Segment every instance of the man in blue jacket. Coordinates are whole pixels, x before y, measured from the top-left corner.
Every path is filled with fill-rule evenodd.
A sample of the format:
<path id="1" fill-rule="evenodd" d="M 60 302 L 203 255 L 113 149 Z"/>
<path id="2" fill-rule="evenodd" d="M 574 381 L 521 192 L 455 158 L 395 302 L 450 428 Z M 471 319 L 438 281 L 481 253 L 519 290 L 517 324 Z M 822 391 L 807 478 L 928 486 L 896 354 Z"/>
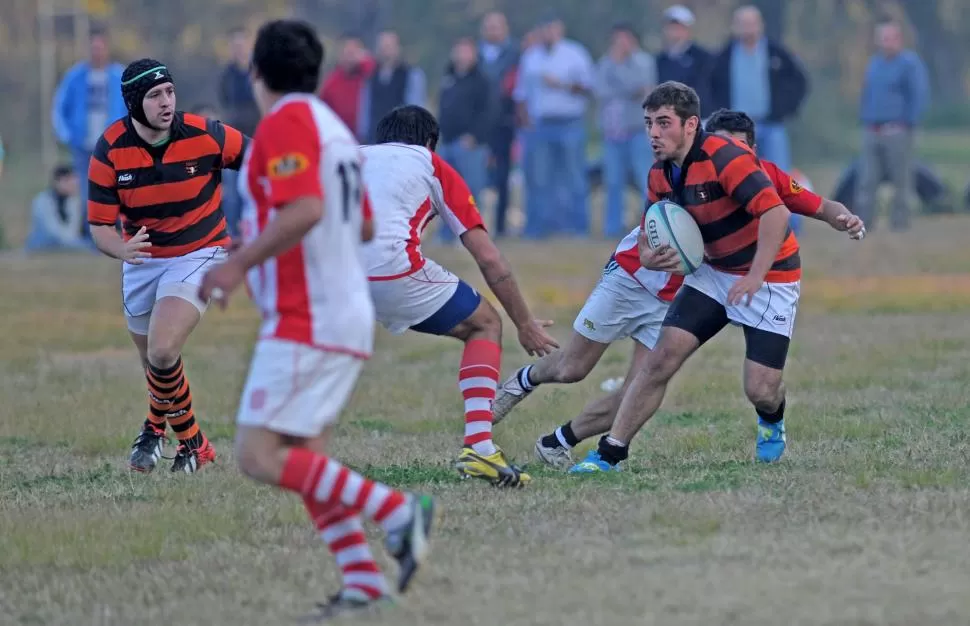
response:
<path id="1" fill-rule="evenodd" d="M 127 114 L 121 91 L 121 77 L 124 67 L 118 63 L 111 61 L 107 33 L 97 30 L 90 35 L 90 57 L 88 61 L 81 61 L 70 68 L 57 87 L 52 106 L 52 123 L 57 139 L 70 148 L 74 169 L 80 177 L 86 177 L 89 161 L 95 144 L 108 125 Z M 87 185 L 81 185 L 81 206 L 87 206 Z M 85 235 L 90 235 L 84 221 Z"/>

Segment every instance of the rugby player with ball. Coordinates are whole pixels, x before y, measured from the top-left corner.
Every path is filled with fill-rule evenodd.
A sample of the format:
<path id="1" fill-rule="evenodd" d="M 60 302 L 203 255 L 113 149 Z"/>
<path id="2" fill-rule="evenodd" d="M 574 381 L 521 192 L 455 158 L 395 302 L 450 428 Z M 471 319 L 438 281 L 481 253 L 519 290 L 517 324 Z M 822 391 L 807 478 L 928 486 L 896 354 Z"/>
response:
<path id="1" fill-rule="evenodd" d="M 650 223 L 657 231 L 659 208 L 675 211 L 681 219 L 670 222 L 680 246 L 689 251 L 690 271 L 699 266 L 703 255 L 703 242 L 698 228 L 688 213 L 674 203 L 662 201 L 649 206 L 643 217 L 646 232 L 639 226 L 623 239 L 603 270 L 603 276 L 574 322 L 574 332 L 565 348 L 519 369 L 502 383 L 494 405 L 495 423 L 501 421 L 538 386 L 545 383 L 571 383 L 581 381 L 591 372 L 611 343 L 628 338 L 634 338 L 634 352 L 624 384 L 606 395 L 589 402 L 578 416 L 539 438 L 534 447 L 536 457 L 545 464 L 564 470 L 575 464 L 569 451 L 583 440 L 606 433 L 612 425 L 627 385 L 644 365 L 657 339 L 668 307 L 689 268 L 682 265 L 678 273 L 656 272 L 641 266 L 638 246 L 650 250 Z M 761 165 L 771 179 L 777 192 L 791 212 L 824 221 L 837 231 L 847 232 L 851 239 L 861 239 L 865 233 L 864 223 L 840 203 L 817 195 L 797 184 L 790 175 L 768 161 L 762 160 Z M 754 122 L 743 112 L 719 110 L 708 119 L 706 132 L 727 136 L 755 148 Z M 691 232 L 692 242 L 684 235 Z"/>

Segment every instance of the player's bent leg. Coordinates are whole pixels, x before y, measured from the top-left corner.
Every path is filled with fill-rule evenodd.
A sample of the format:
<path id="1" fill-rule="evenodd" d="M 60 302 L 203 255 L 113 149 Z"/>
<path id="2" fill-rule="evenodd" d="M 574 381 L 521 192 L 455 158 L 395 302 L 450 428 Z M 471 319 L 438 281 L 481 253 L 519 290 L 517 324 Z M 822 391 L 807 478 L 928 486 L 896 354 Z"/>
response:
<path id="1" fill-rule="evenodd" d="M 785 390 L 783 380 L 783 370 L 786 359 L 790 341 L 788 337 L 783 335 L 745 326 L 746 354 L 743 377 L 745 394 L 755 408 L 758 418 L 758 433 L 756 441 L 756 459 L 761 462 L 770 463 L 780 460 L 786 449 L 786 438 L 784 417 L 785 407 Z"/>
<path id="2" fill-rule="evenodd" d="M 543 463 L 564 471 L 569 469 L 575 463 L 569 451 L 581 442 L 591 437 L 608 433 L 611 428 L 625 392 L 638 371 L 644 368 L 651 351 L 641 341 L 634 341 L 634 351 L 629 368 L 623 384 L 620 388 L 588 403 L 577 417 L 559 427 L 555 431 L 539 438 L 535 446 L 535 455 Z"/>
<path id="3" fill-rule="evenodd" d="M 498 424 L 516 406 L 541 384 L 550 383 L 570 384 L 584 380 L 601 359 L 610 344 L 591 340 L 575 331 L 565 347 L 541 358 L 533 364 L 522 367 L 503 382 L 499 389 L 493 406 L 494 418 L 493 423 Z"/>
<path id="4" fill-rule="evenodd" d="M 587 457 L 571 469 L 570 473 L 587 473 L 612 470 L 628 457 L 628 450 L 631 440 L 660 407 L 669 381 L 695 350 L 719 332 L 728 322 L 725 308 L 711 297 L 685 284 L 681 289 L 666 314 L 658 343 L 641 369 L 634 377 L 626 391 L 609 434 L 601 438 L 596 450 L 591 450 Z"/>
<path id="5" fill-rule="evenodd" d="M 150 404 L 149 411 L 141 429 L 132 444 L 129 459 L 129 470 L 145 473 L 152 472 L 163 455 L 164 447 L 168 440 L 166 433 L 167 422 L 163 411 L 158 411 Z M 148 378 L 148 330 L 150 318 L 150 313 L 142 316 L 128 318 L 129 334 L 138 351 L 143 370 Z M 149 394 L 151 389 L 149 380 Z"/>
<path id="6" fill-rule="evenodd" d="M 474 310 L 442 334 L 457 338 L 465 343 L 459 371 L 459 386 L 464 400 L 465 428 L 463 447 L 456 464 L 457 469 L 463 478 L 477 478 L 485 480 L 496 486 L 509 487 L 521 487 L 531 481 L 531 477 L 509 461 L 503 451 L 492 441 L 493 407 L 501 363 L 501 341 L 502 325 L 501 318 L 493 306 L 462 281 L 448 306 L 432 316 L 432 320 L 450 308 L 463 313 L 475 303 Z"/>
<path id="7" fill-rule="evenodd" d="M 166 294 L 160 285 L 159 297 L 152 312 L 148 335 L 148 375 L 151 412 L 156 415 L 163 415 L 179 441 L 172 467 L 173 472 L 193 473 L 216 458 L 215 450 L 197 424 L 192 402 L 192 392 L 185 374 L 181 354 L 184 344 L 201 319 L 205 304 L 197 302 L 194 293 L 183 293 L 170 290 Z"/>
<path id="8" fill-rule="evenodd" d="M 240 405 L 237 445 L 240 467 L 247 476 L 300 494 L 320 534 L 331 549 L 343 571 L 343 589 L 320 609 L 323 616 L 365 607 L 388 597 L 389 589 L 368 548 L 359 517 L 365 517 L 380 525 L 387 534 L 384 546 L 400 565 L 397 589 L 404 592 L 427 555 L 436 504 L 430 497 L 398 491 L 356 473 L 325 454 L 326 433 L 349 399 L 363 363 L 347 355 L 330 353 L 286 341 L 262 341 L 257 345 Z M 294 393 L 294 379 L 309 381 Z"/>

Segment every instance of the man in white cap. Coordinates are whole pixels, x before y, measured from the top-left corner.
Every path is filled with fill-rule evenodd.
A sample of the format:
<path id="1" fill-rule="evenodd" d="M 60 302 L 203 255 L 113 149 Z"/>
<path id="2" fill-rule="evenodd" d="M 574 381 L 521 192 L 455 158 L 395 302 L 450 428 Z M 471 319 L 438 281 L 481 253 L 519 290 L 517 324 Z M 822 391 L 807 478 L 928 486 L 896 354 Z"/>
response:
<path id="1" fill-rule="evenodd" d="M 708 70 L 713 56 L 709 51 L 694 42 L 692 30 L 695 22 L 694 13 L 684 5 L 676 4 L 665 10 L 663 14 L 663 23 L 664 49 L 656 56 L 658 84 L 668 81 L 681 82 L 691 87 L 698 93 L 702 108 L 702 116 L 706 117 L 710 110 L 707 106 L 710 79 Z"/>

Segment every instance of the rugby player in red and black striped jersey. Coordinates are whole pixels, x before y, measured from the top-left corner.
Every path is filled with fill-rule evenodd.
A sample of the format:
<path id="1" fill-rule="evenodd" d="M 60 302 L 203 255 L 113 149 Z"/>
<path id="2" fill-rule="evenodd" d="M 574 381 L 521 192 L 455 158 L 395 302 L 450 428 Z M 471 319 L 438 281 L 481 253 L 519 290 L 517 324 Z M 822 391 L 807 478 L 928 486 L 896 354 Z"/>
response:
<path id="1" fill-rule="evenodd" d="M 122 297 L 128 328 L 145 368 L 149 392 L 149 412 L 142 429 L 132 446 L 129 467 L 140 472 L 152 472 L 161 456 L 168 424 L 179 441 L 172 470 L 191 473 L 216 458 L 214 449 L 196 423 L 191 394 L 181 358 L 181 349 L 208 305 L 198 298 L 198 287 L 207 267 L 225 260 L 230 241 L 221 205 L 223 168 L 239 170 L 248 139 L 238 131 L 219 122 L 176 110 L 175 86 L 171 74 L 163 64 L 150 58 L 132 62 L 122 74 L 122 91 L 129 115 L 111 124 L 98 141 L 89 168 L 88 219 L 96 246 L 107 256 L 122 260 Z M 115 226 L 120 215 L 124 235 L 120 237 Z"/>
<path id="2" fill-rule="evenodd" d="M 705 261 L 696 272 L 688 275 L 668 311 L 654 353 L 630 383 L 609 434 L 600 439 L 598 447 L 570 471 L 580 473 L 610 470 L 627 457 L 629 442 L 661 405 L 668 382 L 692 353 L 730 323 L 743 327 L 745 339 L 744 388 L 758 415 L 756 458 L 764 463 L 780 460 L 786 445 L 784 424 L 785 394 L 782 379 L 800 291 L 800 263 L 798 242 L 788 226 L 790 213 L 751 148 L 732 139 L 704 132 L 700 126 L 700 102 L 695 91 L 682 83 L 666 82 L 654 89 L 644 102 L 645 121 L 656 159 L 648 177 L 648 203 L 668 199 L 685 207 L 699 225 L 705 246 Z M 678 265 L 677 252 L 670 248 L 654 250 L 641 244 L 641 263 L 650 270 L 675 271 Z"/>

